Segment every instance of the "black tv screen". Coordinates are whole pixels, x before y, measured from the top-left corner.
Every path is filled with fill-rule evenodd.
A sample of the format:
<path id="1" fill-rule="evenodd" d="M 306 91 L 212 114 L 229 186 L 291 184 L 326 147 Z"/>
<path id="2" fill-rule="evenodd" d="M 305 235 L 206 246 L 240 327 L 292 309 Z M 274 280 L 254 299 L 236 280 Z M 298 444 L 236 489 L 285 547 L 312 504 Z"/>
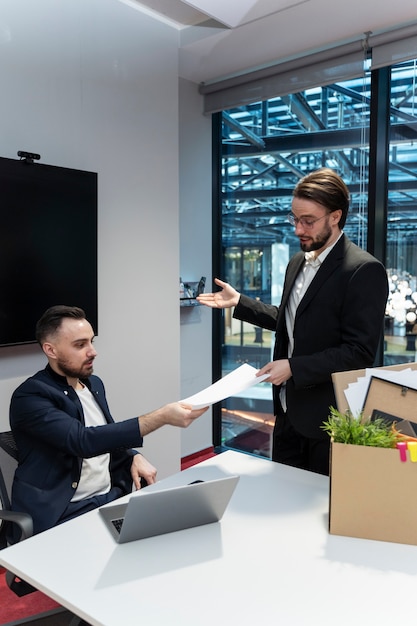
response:
<path id="1" fill-rule="evenodd" d="M 0 157 L 0 346 L 30 343 L 35 342 L 35 328 L 37 320 L 48 307 L 57 304 L 64 304 L 78 306 L 84 309 L 89 320 L 97 333 L 97 173 L 89 172 Z"/>

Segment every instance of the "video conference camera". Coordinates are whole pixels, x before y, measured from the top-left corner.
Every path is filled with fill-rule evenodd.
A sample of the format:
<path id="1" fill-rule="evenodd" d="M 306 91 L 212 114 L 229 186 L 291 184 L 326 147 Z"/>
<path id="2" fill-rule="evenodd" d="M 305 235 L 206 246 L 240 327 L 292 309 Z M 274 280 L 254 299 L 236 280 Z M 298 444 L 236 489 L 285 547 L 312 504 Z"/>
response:
<path id="1" fill-rule="evenodd" d="M 40 158 L 41 158 L 39 154 L 23 151 L 18 151 L 17 154 L 21 159 L 28 163 L 33 163 L 34 160 L 40 160 Z"/>

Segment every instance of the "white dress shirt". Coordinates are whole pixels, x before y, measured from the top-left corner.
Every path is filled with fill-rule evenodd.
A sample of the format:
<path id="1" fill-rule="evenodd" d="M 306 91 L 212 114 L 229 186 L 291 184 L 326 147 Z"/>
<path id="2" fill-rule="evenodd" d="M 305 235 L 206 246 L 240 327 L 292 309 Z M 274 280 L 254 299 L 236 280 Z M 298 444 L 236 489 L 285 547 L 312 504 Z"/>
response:
<path id="1" fill-rule="evenodd" d="M 285 312 L 286 324 L 289 342 L 288 343 L 288 359 L 292 356 L 294 345 L 294 339 L 293 335 L 296 312 L 299 304 L 311 283 L 319 270 L 321 265 L 340 238 L 343 233 L 341 232 L 339 236 L 335 242 L 324 250 L 321 254 L 316 257 L 315 251 L 305 253 L 305 261 L 295 281 L 289 297 Z M 280 394 L 280 399 L 284 410 L 286 410 L 286 400 L 285 385 L 283 383 Z"/>

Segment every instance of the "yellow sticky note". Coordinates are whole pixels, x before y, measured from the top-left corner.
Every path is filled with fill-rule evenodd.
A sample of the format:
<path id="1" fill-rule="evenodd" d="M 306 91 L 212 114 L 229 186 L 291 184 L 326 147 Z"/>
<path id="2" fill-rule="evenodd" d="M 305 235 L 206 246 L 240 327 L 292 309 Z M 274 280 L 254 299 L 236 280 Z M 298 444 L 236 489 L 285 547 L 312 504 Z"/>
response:
<path id="1" fill-rule="evenodd" d="M 410 460 L 413 462 L 417 462 L 417 442 L 412 441 L 408 441 L 407 443 L 407 447 L 409 451 L 410 456 Z"/>

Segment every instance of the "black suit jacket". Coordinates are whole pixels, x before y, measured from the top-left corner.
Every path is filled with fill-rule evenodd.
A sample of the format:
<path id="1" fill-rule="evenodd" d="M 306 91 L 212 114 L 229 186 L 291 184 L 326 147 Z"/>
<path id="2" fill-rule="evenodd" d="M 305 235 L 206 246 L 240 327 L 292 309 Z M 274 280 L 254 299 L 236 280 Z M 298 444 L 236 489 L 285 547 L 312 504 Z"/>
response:
<path id="1" fill-rule="evenodd" d="M 111 453 L 110 470 L 112 487 L 119 487 L 123 495 L 133 489 L 130 468 L 134 452 L 131 448 L 143 445 L 137 417 L 115 424 L 109 410 L 102 381 L 96 376 L 92 376 L 82 382 L 87 385 L 104 414 L 107 425 L 90 428 L 84 427 L 84 416 L 81 404 L 75 390 L 67 383 L 66 378 L 59 376 L 48 365 L 45 370 L 40 371 L 20 385 L 13 394 L 10 407 L 10 423 L 19 453 L 19 462 L 15 475 L 12 490 L 12 508 L 17 511 L 27 512 L 32 516 L 34 523 L 34 533 L 40 532 L 57 524 L 76 490 L 81 473 L 82 459 L 106 453 Z"/>
<path id="2" fill-rule="evenodd" d="M 331 377 L 331 373 L 373 366 L 377 349 L 381 336 L 388 292 L 388 283 L 385 267 L 371 255 L 351 242 L 346 236 L 342 235 L 321 266 L 298 306 L 294 326 L 294 349 L 290 362 L 292 378 L 286 382 L 287 416 L 294 428 L 304 436 L 312 438 L 328 438 L 320 426 L 329 416 L 329 407 L 336 403 Z M 299 252 L 289 262 L 286 273 L 281 304 L 277 307 L 265 304 L 242 295 L 234 313 L 237 318 L 276 332 L 273 360 L 288 358 L 288 338 L 285 320 L 285 309 L 295 280 L 304 262 L 304 252 Z M 279 388 L 273 387 L 275 416 L 283 413 L 279 398 Z"/>

